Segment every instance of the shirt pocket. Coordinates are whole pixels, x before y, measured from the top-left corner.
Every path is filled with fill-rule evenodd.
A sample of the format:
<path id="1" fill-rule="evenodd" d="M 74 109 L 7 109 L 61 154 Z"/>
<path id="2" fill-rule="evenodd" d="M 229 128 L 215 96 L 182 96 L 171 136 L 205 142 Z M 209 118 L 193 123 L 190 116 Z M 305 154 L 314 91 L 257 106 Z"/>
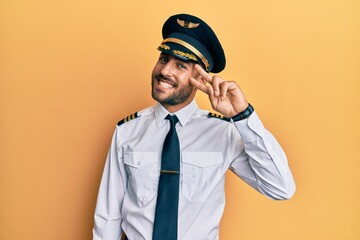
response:
<path id="1" fill-rule="evenodd" d="M 184 197 L 190 201 L 205 201 L 217 185 L 222 177 L 221 171 L 222 169 L 223 158 L 221 152 L 183 152 L 182 155 L 182 182 L 181 180 L 182 187 L 181 191 Z"/>
<path id="2" fill-rule="evenodd" d="M 127 191 L 130 197 L 136 199 L 137 203 L 141 206 L 145 205 L 150 201 L 156 196 L 157 192 L 159 177 L 160 173 L 159 172 L 160 168 L 159 163 L 160 161 L 158 152 L 124 152 L 124 161 L 128 174 L 128 187 Z"/>

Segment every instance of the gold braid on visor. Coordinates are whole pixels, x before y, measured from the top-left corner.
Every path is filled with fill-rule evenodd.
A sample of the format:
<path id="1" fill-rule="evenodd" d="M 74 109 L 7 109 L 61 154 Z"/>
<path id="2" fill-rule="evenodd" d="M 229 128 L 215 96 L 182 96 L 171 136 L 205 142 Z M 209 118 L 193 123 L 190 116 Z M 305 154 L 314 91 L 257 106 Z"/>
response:
<path id="1" fill-rule="evenodd" d="M 207 71 L 209 70 L 210 66 L 207 59 L 201 54 L 201 52 L 196 49 L 196 48 L 184 41 L 176 38 L 168 38 L 162 41 L 164 42 L 161 43 L 172 42 L 176 43 L 188 49 L 193 52 L 193 53 L 197 55 L 197 57 L 201 60 L 205 67 Z"/>

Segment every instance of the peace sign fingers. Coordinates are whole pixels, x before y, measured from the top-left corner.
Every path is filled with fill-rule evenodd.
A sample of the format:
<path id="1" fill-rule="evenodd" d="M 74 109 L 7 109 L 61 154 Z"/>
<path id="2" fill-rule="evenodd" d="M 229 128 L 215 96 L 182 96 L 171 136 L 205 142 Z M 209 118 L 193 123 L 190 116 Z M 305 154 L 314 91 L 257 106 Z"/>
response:
<path id="1" fill-rule="evenodd" d="M 212 86 L 206 86 L 206 87 L 208 90 L 206 92 L 202 90 L 204 92 L 208 94 L 209 95 L 217 97 L 220 95 L 220 89 L 219 85 L 225 81 L 220 77 L 215 75 L 213 77 L 203 69 L 200 65 L 196 64 L 194 67 L 197 72 L 199 73 L 203 80 L 205 80 L 203 85 L 205 85 L 205 82 L 209 83 Z M 203 87 L 201 88 L 205 90 L 205 88 Z M 200 90 L 202 89 L 200 88 L 199 88 Z"/>
<path id="2" fill-rule="evenodd" d="M 195 69 L 205 81 L 211 84 L 212 82 L 212 76 L 208 73 L 198 64 L 197 63 L 194 67 Z"/>
<path id="3" fill-rule="evenodd" d="M 221 77 L 217 75 L 212 76 L 203 69 L 200 65 L 196 64 L 194 68 L 200 75 L 197 79 L 190 77 L 188 82 L 201 91 L 207 94 L 210 100 L 213 109 L 217 111 L 226 116 L 233 116 L 240 112 L 244 110 L 248 104 L 246 99 L 236 82 L 232 81 L 226 81 Z"/>
<path id="4" fill-rule="evenodd" d="M 190 76 L 189 81 L 194 87 L 210 96 L 211 95 L 213 95 L 213 90 L 211 86 L 208 86 L 204 84 L 206 83 L 199 81 L 201 80 L 196 80 L 195 78 L 191 77 Z"/>

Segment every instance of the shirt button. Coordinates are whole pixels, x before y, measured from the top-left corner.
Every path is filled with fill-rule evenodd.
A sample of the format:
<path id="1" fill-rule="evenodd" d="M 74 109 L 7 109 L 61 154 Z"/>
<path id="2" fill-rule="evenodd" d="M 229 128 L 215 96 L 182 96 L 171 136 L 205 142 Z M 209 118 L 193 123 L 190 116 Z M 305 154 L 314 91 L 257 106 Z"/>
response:
<path id="1" fill-rule="evenodd" d="M 138 160 L 136 163 L 136 166 L 140 166 L 141 164 L 140 160 L 139 162 Z"/>

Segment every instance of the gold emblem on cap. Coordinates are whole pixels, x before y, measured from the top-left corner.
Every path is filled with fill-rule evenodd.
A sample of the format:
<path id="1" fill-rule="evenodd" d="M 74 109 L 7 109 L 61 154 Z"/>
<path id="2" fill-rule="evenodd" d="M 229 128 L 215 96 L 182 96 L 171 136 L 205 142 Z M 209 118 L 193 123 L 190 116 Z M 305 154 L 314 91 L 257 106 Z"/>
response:
<path id="1" fill-rule="evenodd" d="M 180 39 L 174 38 L 168 38 L 164 40 L 163 39 L 162 45 L 160 45 L 158 49 L 160 48 L 161 50 L 161 46 L 165 44 L 163 43 L 169 42 L 173 42 L 185 47 L 186 48 L 193 52 L 199 59 L 200 57 L 200 59 L 204 65 L 206 69 L 206 71 L 209 71 L 210 67 L 210 65 L 207 59 L 203 56 L 201 52 L 194 47 L 188 43 Z M 196 61 L 196 56 L 194 60 Z M 176 54 L 178 53 L 173 52 Z M 180 53 L 179 55 L 181 55 Z"/>
<path id="2" fill-rule="evenodd" d="M 173 53 L 180 56 L 196 61 L 197 61 L 197 59 L 195 55 L 183 52 L 179 50 L 173 50 Z"/>
<path id="3" fill-rule="evenodd" d="M 188 21 L 177 19 L 177 23 L 181 26 L 185 28 L 195 28 L 199 26 L 201 24 L 199 23 L 193 23 Z"/>
<path id="4" fill-rule="evenodd" d="M 165 44 L 162 44 L 158 47 L 163 49 L 166 50 L 170 50 L 170 47 L 169 46 Z"/>

